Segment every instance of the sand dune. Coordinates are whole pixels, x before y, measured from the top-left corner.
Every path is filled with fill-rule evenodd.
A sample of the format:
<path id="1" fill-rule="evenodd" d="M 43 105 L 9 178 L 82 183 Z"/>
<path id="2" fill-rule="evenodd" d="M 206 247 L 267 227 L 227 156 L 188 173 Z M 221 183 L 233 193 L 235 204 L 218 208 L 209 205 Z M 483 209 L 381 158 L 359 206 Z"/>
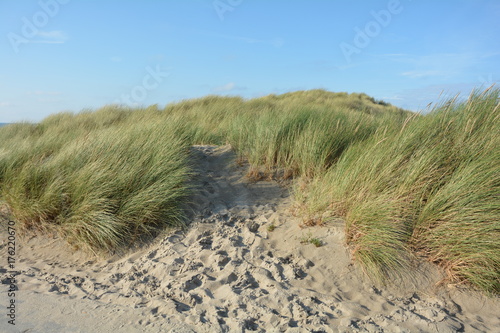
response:
<path id="1" fill-rule="evenodd" d="M 13 328 L 4 317 L 0 322 L 0 332 L 316 332 L 491 332 L 500 328 L 499 300 L 449 286 L 435 287 L 441 276 L 437 269 L 424 263 L 395 286 L 375 287 L 353 264 L 344 245 L 342 221 L 333 221 L 326 226 L 307 229 L 299 228 L 300 221 L 290 213 L 292 200 L 286 188 L 273 181 L 249 182 L 244 176 L 246 166 L 239 166 L 230 147 L 194 146 L 193 150 L 199 174 L 192 182 L 200 186 L 188 209 L 192 223 L 186 230 L 161 235 L 148 244 L 104 261 L 71 251 L 59 240 L 36 237 L 22 241 L 17 261 L 19 287 L 17 325 Z M 300 242 L 306 237 L 317 237 L 324 245 L 320 247 Z M 1 271 L 2 282 L 7 278 L 7 268 L 3 259 Z M 6 285 L 2 285 L 2 299 L 6 300 Z M 271 224 L 277 227 L 272 231 L 267 230 Z M 5 240 L 0 249 L 5 252 Z"/>

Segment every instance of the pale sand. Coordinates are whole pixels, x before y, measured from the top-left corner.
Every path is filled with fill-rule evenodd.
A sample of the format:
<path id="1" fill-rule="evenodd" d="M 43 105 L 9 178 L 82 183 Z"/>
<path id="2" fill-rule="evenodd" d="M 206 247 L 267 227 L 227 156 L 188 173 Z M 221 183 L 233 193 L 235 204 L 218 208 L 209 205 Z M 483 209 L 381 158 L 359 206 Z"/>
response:
<path id="1" fill-rule="evenodd" d="M 435 287 L 440 278 L 439 270 L 429 264 L 423 264 L 395 287 L 374 287 L 352 263 L 344 243 L 342 221 L 331 221 L 327 226 L 301 229 L 299 219 L 290 214 L 292 201 L 287 189 L 271 181 L 249 182 L 244 176 L 246 166 L 237 166 L 234 154 L 229 147 L 197 146 L 193 148 L 200 174 L 192 182 L 201 186 L 190 207 L 192 223 L 188 229 L 160 236 L 150 243 L 123 255 L 106 260 L 100 260 L 72 252 L 60 240 L 37 237 L 22 241 L 17 258 L 16 269 L 20 271 L 17 309 L 16 327 L 9 326 L 5 313 L 0 316 L 0 332 L 320 332 L 500 332 L 499 298 L 490 298 L 449 286 Z M 310 234 L 325 243 L 323 247 L 300 243 L 301 238 Z M 0 299 L 1 309 L 7 305 L 7 285 L 3 284 Z M 6 258 L 1 261 L 0 277 L 4 283 L 7 276 Z M 0 249 L 4 259 L 6 232 L 2 232 Z M 266 229 L 271 223 L 277 227 L 272 233 Z"/>

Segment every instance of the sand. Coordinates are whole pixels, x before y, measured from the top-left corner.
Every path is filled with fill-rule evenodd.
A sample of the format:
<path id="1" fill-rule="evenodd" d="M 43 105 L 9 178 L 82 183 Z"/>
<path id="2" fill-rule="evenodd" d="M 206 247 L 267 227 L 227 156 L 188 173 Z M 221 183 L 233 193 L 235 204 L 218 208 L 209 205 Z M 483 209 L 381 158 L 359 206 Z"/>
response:
<path id="1" fill-rule="evenodd" d="M 2 253 L 0 303 L 4 313 L 0 318 L 0 332 L 410 332 L 492 332 L 500 330 L 500 302 L 498 297 L 489 298 L 456 286 L 437 285 L 443 274 L 434 266 L 423 262 L 419 268 L 392 286 L 374 286 L 352 261 L 343 238 L 343 222 L 333 220 L 323 227 L 300 228 L 301 220 L 291 214 L 293 201 L 288 189 L 273 181 L 251 182 L 244 176 L 247 166 L 238 164 L 230 147 L 194 146 L 194 163 L 200 173 L 192 182 L 200 187 L 188 208 L 191 223 L 187 229 L 165 232 L 153 240 L 127 252 L 107 259 L 99 259 L 70 249 L 58 238 L 36 237 L 18 240 L 16 308 L 16 326 L 8 324 L 6 315 L 8 280 L 6 233 L 2 232 L 0 247 Z M 300 241 L 316 236 L 324 244 L 320 248 Z"/>

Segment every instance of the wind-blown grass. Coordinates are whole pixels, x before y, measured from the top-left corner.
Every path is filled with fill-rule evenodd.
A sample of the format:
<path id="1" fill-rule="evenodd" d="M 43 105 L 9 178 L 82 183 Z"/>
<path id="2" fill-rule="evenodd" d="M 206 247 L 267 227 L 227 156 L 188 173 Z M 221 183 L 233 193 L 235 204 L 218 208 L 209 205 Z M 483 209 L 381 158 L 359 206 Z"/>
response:
<path id="1" fill-rule="evenodd" d="M 185 182 L 189 174 L 186 142 L 172 135 L 172 129 L 161 125 L 148 124 L 128 125 L 88 131 L 86 135 L 70 135 L 71 129 L 64 134 L 47 131 L 33 140 L 26 139 L 21 149 L 13 149 L 2 158 L 1 189 L 2 197 L 24 229 L 54 231 L 62 235 L 72 245 L 94 251 L 112 251 L 120 246 L 128 245 L 143 234 L 152 232 L 157 225 L 177 225 L 183 220 L 180 205 L 187 194 Z"/>
<path id="2" fill-rule="evenodd" d="M 231 144 L 240 157 L 251 164 L 249 176 L 290 178 L 294 180 L 295 197 L 308 225 L 324 223 L 332 215 L 346 220 L 346 241 L 354 258 L 370 276 L 381 281 L 411 268 L 412 259 L 420 255 L 444 267 L 448 273 L 448 281 L 470 284 L 488 292 L 498 293 L 500 289 L 500 227 L 499 188 L 500 180 L 499 89 L 490 89 L 473 95 L 466 101 L 447 101 L 426 115 L 415 114 L 376 100 L 364 94 L 332 93 L 320 90 L 304 91 L 247 100 L 237 97 L 209 96 L 168 105 L 163 110 L 154 105 L 140 110 L 108 105 L 96 111 L 57 114 L 48 117 L 38 124 L 13 124 L 0 128 L 0 200 L 7 204 L 23 229 L 57 232 L 74 245 L 95 252 L 111 252 L 160 227 L 183 224 L 182 206 L 189 193 L 186 182 L 190 175 L 188 147 L 194 144 Z"/>
<path id="3" fill-rule="evenodd" d="M 262 168 L 264 174 L 271 174 L 278 169 L 284 170 L 285 175 L 313 177 L 317 173 L 329 168 L 351 144 L 367 139 L 380 127 L 392 127 L 402 123 L 407 112 L 394 107 L 382 106 L 367 98 L 362 94 L 330 94 L 320 90 L 315 90 L 277 96 L 270 96 L 248 102 L 252 109 L 239 115 L 231 122 L 228 135 L 228 140 L 239 154 L 247 158 L 253 168 L 254 174 L 258 166 Z M 352 108 L 351 104 L 359 108 Z"/>
<path id="4" fill-rule="evenodd" d="M 500 163 L 499 108 L 499 90 L 492 89 L 481 94 L 474 93 L 468 101 L 459 103 L 449 101 L 426 116 L 410 116 L 400 129 L 374 135 L 370 139 L 349 147 L 336 164 L 311 182 L 302 198 L 312 214 L 326 212 L 346 218 L 346 239 L 354 256 L 371 275 L 381 278 L 388 272 L 404 271 L 409 265 L 408 257 L 419 253 L 446 268 L 450 280 L 457 282 L 468 282 L 479 288 L 491 292 L 498 292 L 500 288 L 500 203 L 499 196 L 500 176 L 499 167 Z M 303 189 L 298 189 L 297 194 L 304 193 Z"/>

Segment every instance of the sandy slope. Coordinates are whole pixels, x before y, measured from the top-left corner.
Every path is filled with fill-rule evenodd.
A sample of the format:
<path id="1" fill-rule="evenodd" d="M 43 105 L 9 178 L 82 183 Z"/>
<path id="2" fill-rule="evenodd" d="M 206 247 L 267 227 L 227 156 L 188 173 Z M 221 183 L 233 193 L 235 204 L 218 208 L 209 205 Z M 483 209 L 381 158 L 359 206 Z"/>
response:
<path id="1" fill-rule="evenodd" d="M 229 147 L 197 146 L 193 148 L 200 174 L 193 182 L 201 187 L 190 206 L 192 225 L 185 231 L 162 235 L 149 245 L 105 261 L 87 257 L 80 253 L 72 253 L 60 241 L 35 238 L 23 242 L 18 258 L 19 282 L 17 324 L 14 330 L 5 319 L 0 320 L 1 332 L 325 332 L 457 332 L 496 331 L 500 326 L 499 301 L 456 289 L 438 289 L 433 287 L 439 276 L 437 269 L 424 265 L 396 288 L 377 288 L 368 282 L 352 263 L 343 244 L 342 221 L 333 221 L 326 227 L 301 229 L 299 220 L 290 214 L 291 199 L 286 189 L 271 181 L 249 183 L 243 175 L 245 167 L 238 166 Z M 321 247 L 300 243 L 304 237 L 318 237 L 325 245 Z M 0 273 L 3 283 L 7 277 L 6 260 L 2 260 Z M 6 285 L 2 285 L 0 300 L 7 304 Z M 277 227 L 272 233 L 267 229 L 272 223 Z M 2 240 L 1 251 L 5 252 L 5 242 Z"/>

